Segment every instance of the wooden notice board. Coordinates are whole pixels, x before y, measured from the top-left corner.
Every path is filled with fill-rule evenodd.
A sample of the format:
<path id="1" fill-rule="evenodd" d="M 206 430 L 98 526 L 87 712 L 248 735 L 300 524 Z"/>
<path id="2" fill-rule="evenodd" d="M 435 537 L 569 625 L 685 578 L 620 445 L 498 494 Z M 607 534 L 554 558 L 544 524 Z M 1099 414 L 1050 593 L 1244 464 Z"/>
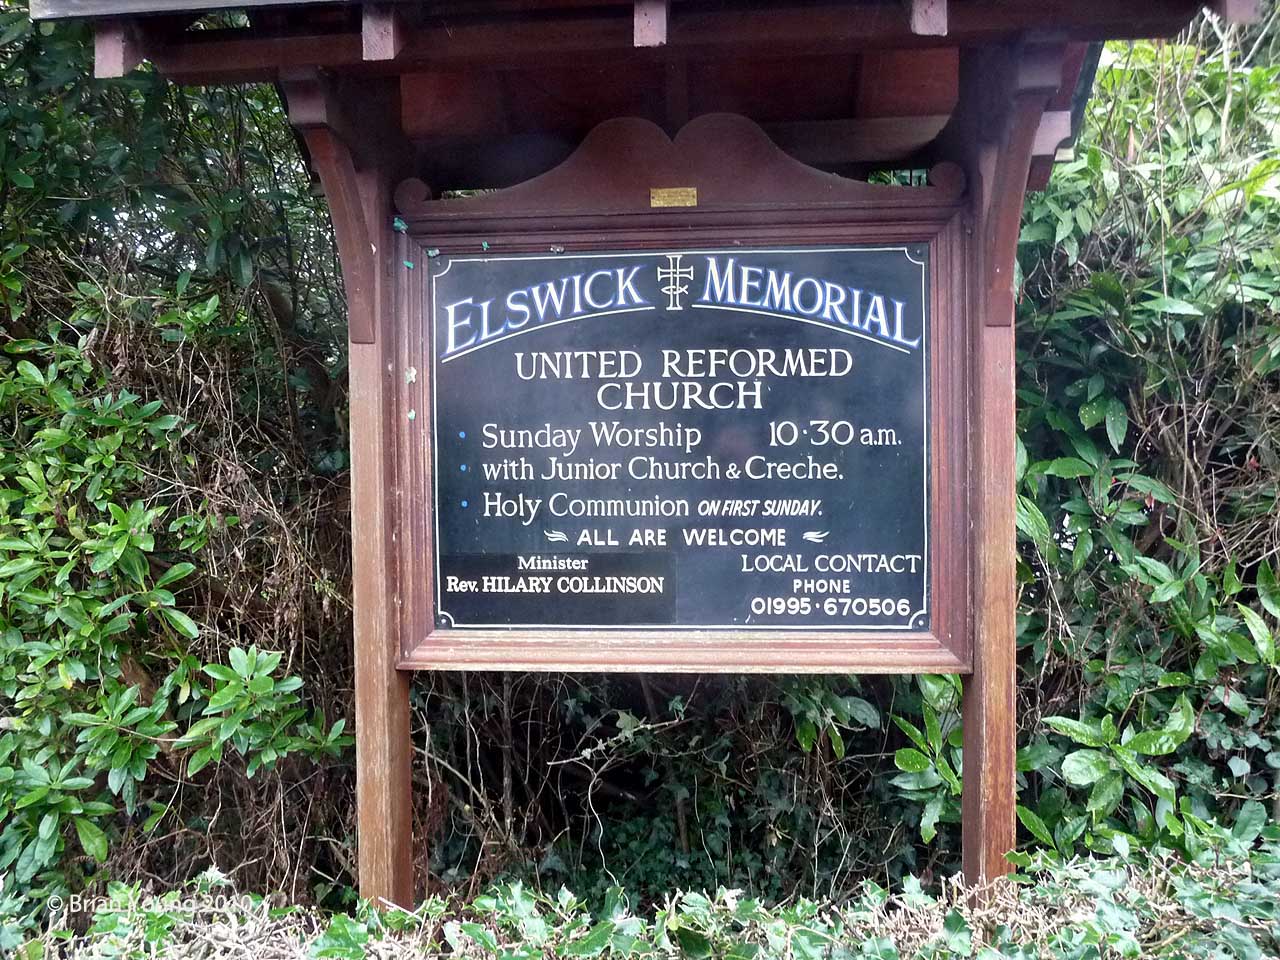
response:
<path id="1" fill-rule="evenodd" d="M 420 537 L 405 539 L 407 667 L 556 667 L 614 670 L 966 670 L 971 663 L 966 618 L 968 560 L 962 548 L 965 500 L 966 331 L 954 180 L 942 187 L 874 186 L 819 174 L 788 159 L 742 118 L 714 117 L 692 126 L 676 143 L 641 121 L 611 124 L 520 202 L 545 211 L 561 177 L 617 206 L 616 156 L 645 156 L 625 147 L 657 133 L 660 171 L 631 163 L 631 211 L 581 219 L 549 245 L 537 231 L 486 220 L 487 203 L 511 213 L 509 190 L 475 200 L 437 201 L 407 222 L 403 276 L 413 374 L 404 380 L 403 519 Z M 757 147 L 746 182 L 700 164 L 699 146 L 727 138 Z M 807 187 L 846 191 L 846 205 L 825 203 L 830 221 L 815 227 L 802 195 Z M 654 184 L 683 184 L 683 210 L 666 209 L 654 229 Z M 766 203 L 774 181 L 797 194 L 789 203 Z M 920 221 L 902 223 L 895 206 L 905 201 Z"/>

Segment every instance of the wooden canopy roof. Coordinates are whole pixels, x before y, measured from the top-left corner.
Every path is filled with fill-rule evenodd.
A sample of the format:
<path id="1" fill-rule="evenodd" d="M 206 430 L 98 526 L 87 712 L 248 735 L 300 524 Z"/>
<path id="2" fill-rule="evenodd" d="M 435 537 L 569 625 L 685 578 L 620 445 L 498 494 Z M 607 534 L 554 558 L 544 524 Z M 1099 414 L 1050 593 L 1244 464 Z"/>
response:
<path id="1" fill-rule="evenodd" d="M 672 135 L 694 116 L 729 111 L 755 120 L 789 154 L 817 168 L 860 177 L 880 167 L 926 167 L 934 160 L 932 146 L 956 107 L 964 51 L 1016 42 L 1066 44 L 1062 77 L 1036 138 L 1030 183 L 1045 181 L 1057 150 L 1072 136 L 1072 108 L 1093 78 L 1089 44 L 1103 39 L 1168 36 L 1183 28 L 1200 8 L 1199 0 L 673 0 L 430 0 L 370 3 L 341 0 L 30 0 L 33 18 L 93 18 L 98 24 L 98 75 L 119 76 L 144 58 L 177 83 L 276 82 L 308 70 L 326 72 L 346 91 L 350 105 L 395 100 L 395 131 L 418 156 L 418 173 L 437 190 L 502 187 L 527 179 L 561 162 L 594 126 L 614 116 L 636 116 L 655 121 Z M 1252 0 L 1221 0 L 1226 12 L 1239 16 Z"/>

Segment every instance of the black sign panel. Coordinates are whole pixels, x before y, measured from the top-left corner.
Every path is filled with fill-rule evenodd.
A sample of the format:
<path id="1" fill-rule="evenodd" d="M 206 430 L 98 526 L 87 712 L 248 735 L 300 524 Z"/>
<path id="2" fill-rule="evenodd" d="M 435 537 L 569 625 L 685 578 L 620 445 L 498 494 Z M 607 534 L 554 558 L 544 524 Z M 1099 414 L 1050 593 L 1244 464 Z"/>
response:
<path id="1" fill-rule="evenodd" d="M 439 256 L 429 261 L 436 594 L 439 628 L 577 628 L 929 630 L 928 250 L 920 245 L 624 252 L 586 255 Z"/>

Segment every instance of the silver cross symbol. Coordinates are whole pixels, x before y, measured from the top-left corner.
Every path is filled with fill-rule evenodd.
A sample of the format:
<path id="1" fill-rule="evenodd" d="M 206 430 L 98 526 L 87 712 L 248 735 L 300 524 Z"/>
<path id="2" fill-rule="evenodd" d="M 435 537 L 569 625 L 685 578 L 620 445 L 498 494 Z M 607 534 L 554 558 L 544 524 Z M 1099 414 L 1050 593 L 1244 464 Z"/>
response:
<path id="1" fill-rule="evenodd" d="M 659 281 L 667 281 L 667 285 L 660 288 L 662 293 L 668 296 L 667 311 L 679 311 L 683 309 L 680 297 L 688 293 L 688 284 L 680 284 L 680 280 L 689 281 L 693 279 L 694 271 L 692 266 L 681 268 L 682 254 L 667 254 L 668 267 L 658 267 L 657 274 Z"/>

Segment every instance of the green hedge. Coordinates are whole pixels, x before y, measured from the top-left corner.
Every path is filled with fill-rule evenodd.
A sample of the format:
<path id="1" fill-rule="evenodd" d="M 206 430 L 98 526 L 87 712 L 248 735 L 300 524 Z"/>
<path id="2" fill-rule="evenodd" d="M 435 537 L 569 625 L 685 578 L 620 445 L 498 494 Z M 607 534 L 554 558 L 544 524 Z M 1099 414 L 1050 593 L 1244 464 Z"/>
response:
<path id="1" fill-rule="evenodd" d="M 1235 958 L 1253 960 L 1280 955 L 1280 847 L 1267 842 L 1245 857 L 1206 858 L 1197 864 L 1168 860 L 1140 865 L 1116 859 L 1083 860 L 1043 867 L 996 886 L 978 904 L 954 884 L 932 894 L 911 878 L 893 895 L 868 881 L 859 896 L 840 905 L 803 900 L 771 908 L 738 891 L 675 894 L 654 908 L 636 911 L 618 889 L 593 910 L 565 890 L 543 894 L 517 883 L 500 886 L 468 903 L 431 898 L 413 914 L 370 911 L 328 916 L 297 907 L 280 908 L 261 898 L 237 895 L 224 878 L 210 874 L 184 889 L 151 900 L 135 888 L 113 885 L 80 936 L 57 930 L 16 950 L 22 960 L 59 954 L 83 960 L 173 960 L 251 957 L 273 960 L 455 957 L 518 960 L 557 957 L 830 960 L 943 960 L 947 958 L 1086 960 L 1106 958 Z"/>

